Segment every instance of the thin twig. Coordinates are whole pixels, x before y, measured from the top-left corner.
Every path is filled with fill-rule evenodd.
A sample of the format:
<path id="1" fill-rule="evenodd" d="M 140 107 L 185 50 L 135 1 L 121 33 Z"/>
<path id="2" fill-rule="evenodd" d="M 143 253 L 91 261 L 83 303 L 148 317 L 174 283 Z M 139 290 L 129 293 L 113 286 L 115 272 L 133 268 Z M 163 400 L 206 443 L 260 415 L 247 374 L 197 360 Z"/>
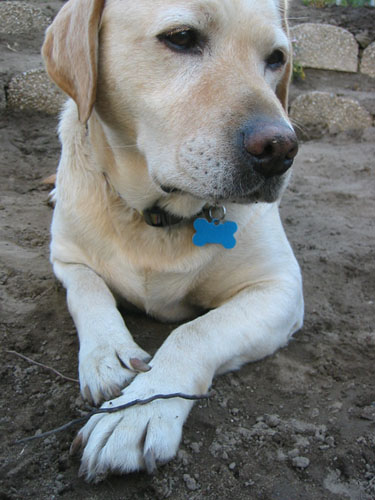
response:
<path id="1" fill-rule="evenodd" d="M 102 408 L 96 409 L 90 412 L 86 415 L 73 420 L 59 427 L 43 433 L 18 440 L 13 443 L 16 444 L 20 444 L 45 437 L 52 434 L 62 431 L 76 424 L 85 422 L 95 415 L 103 413 L 112 413 L 127 409 L 133 406 L 140 405 L 145 405 L 157 399 L 165 399 L 180 398 L 188 400 L 194 400 L 209 399 L 213 393 L 202 394 L 204 395 L 191 395 L 182 393 L 160 394 L 155 395 L 145 399 L 137 399 L 116 407 Z"/>
<path id="2" fill-rule="evenodd" d="M 80 382 L 76 379 L 74 379 L 64 375 L 58 371 L 53 368 L 38 362 L 28 357 L 13 350 L 8 350 L 5 352 L 13 354 L 29 362 L 30 363 L 34 364 L 43 368 L 51 371 L 57 375 L 58 376 L 68 381 L 78 383 Z"/>

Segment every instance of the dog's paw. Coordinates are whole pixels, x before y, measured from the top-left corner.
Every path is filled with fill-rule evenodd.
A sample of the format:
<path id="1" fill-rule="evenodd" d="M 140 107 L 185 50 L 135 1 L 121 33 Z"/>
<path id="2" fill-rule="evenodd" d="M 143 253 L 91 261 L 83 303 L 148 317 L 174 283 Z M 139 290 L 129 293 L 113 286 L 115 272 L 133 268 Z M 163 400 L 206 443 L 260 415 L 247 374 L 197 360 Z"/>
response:
<path id="1" fill-rule="evenodd" d="M 109 414 L 100 414 L 93 416 L 78 434 L 72 445 L 72 452 L 76 452 L 78 448 L 84 448 L 80 473 L 86 480 L 98 482 L 104 478 L 109 472 L 124 473 L 146 469 L 151 473 L 156 467 L 156 463 L 163 463 L 173 458 L 177 451 L 181 438 L 183 424 L 192 406 L 192 402 L 178 398 L 166 400 L 157 400 L 145 405 L 137 406 Z M 154 385 L 149 383 L 151 373 L 140 375 L 123 391 L 123 395 L 111 401 L 105 403 L 102 407 L 108 408 L 122 405 L 136 399 L 144 399 L 154 395 L 159 392 L 146 387 Z M 172 391 L 164 390 L 164 394 Z"/>
<path id="2" fill-rule="evenodd" d="M 104 401 L 120 395 L 122 390 L 134 377 L 138 373 L 151 370 L 147 362 L 150 358 L 148 354 L 136 345 L 130 346 L 126 345 L 111 345 L 97 346 L 92 350 L 85 349 L 81 346 L 79 358 L 79 377 L 82 397 L 91 404 L 98 405 Z"/>

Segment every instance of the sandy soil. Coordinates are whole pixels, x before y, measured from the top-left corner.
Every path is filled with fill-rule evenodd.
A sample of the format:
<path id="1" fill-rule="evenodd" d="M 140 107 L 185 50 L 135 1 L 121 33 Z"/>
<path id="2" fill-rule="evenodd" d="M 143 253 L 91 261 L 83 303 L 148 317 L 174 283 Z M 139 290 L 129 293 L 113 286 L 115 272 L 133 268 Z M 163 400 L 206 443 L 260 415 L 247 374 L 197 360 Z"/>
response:
<path id="1" fill-rule="evenodd" d="M 294 178 L 283 199 L 281 209 L 286 229 L 303 270 L 306 304 L 306 322 L 289 346 L 274 356 L 217 379 L 214 384 L 215 396 L 208 402 L 196 405 L 187 423 L 178 457 L 151 476 L 140 474 L 110 478 L 98 486 L 88 485 L 77 477 L 78 462 L 69 457 L 68 450 L 77 429 L 71 429 L 28 444 L 14 445 L 17 439 L 56 427 L 82 414 L 85 410 L 76 383 L 67 381 L 8 352 L 14 350 L 52 367 L 71 377 L 77 377 L 77 341 L 74 327 L 66 308 L 64 291 L 54 278 L 48 260 L 49 227 L 52 211 L 47 204 L 48 191 L 40 181 L 54 171 L 59 155 L 59 146 L 55 135 L 56 119 L 37 114 L 3 112 L 0 116 L 0 235 L 0 283 L 2 348 L 0 369 L 1 415 L 0 499 L 156 499 L 189 499 L 336 500 L 340 499 L 375 500 L 375 421 L 374 242 L 375 182 L 373 174 L 375 150 L 375 132 L 372 128 L 361 135 L 346 134 L 303 144 L 295 166 Z M 143 316 L 127 315 L 127 325 L 147 351 L 154 352 L 175 325 L 163 325 Z M 332 20 L 333 16 L 340 22 L 342 11 L 317 11 L 299 6 L 298 17 Z M 373 11 L 365 9 L 352 28 L 355 33 Z M 17 56 L 29 61 L 30 39 L 18 40 L 26 49 Z M 34 2 L 54 8 L 62 2 Z M 353 19 L 353 10 L 346 10 L 348 20 Z"/>

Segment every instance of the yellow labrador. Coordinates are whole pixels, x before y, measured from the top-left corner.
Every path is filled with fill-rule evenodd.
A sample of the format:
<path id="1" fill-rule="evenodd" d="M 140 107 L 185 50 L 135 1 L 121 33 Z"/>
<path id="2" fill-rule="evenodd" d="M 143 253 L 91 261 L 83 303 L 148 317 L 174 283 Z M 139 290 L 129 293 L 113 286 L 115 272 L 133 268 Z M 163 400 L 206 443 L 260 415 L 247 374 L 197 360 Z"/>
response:
<path id="1" fill-rule="evenodd" d="M 66 287 L 68 305 L 76 325 L 80 341 L 79 372 L 82 396 L 94 403 L 115 406 L 159 393 L 206 393 L 215 375 L 269 355 L 285 343 L 302 324 L 303 302 L 300 271 L 280 222 L 277 203 L 287 182 L 298 144 L 286 113 L 287 91 L 291 65 L 291 53 L 286 21 L 287 0 L 72 0 L 66 3 L 47 32 L 43 52 L 50 77 L 70 96 L 60 122 L 62 157 L 58 168 L 52 229 L 51 258 L 56 275 Z M 127 472 L 148 468 L 172 458 L 178 449 L 184 423 L 193 403 L 183 399 L 160 400 L 119 413 L 93 416 L 78 434 L 75 444 L 84 447 L 81 472 L 88 480 L 98 480 L 110 471 Z M 173 331 L 149 363 L 149 355 L 135 343 L 115 305 L 122 298 L 160 320 L 189 320 Z"/>

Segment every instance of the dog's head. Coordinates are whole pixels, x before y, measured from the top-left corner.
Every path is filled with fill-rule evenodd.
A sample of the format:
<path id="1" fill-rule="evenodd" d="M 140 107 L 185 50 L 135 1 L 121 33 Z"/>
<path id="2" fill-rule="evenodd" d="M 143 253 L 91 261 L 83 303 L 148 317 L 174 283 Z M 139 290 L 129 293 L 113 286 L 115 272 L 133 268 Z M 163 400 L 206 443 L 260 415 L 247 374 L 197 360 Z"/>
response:
<path id="1" fill-rule="evenodd" d="M 47 32 L 43 52 L 50 77 L 77 103 L 80 120 L 86 122 L 94 109 L 110 135 L 116 136 L 117 143 L 128 144 L 136 143 L 138 150 L 145 157 L 149 174 L 155 185 L 165 192 L 187 193 L 201 200 L 226 200 L 247 203 L 255 201 L 276 201 L 297 151 L 296 137 L 287 117 L 287 91 L 291 68 L 291 53 L 286 20 L 286 0 L 119 0 L 70 0 L 62 9 Z"/>

